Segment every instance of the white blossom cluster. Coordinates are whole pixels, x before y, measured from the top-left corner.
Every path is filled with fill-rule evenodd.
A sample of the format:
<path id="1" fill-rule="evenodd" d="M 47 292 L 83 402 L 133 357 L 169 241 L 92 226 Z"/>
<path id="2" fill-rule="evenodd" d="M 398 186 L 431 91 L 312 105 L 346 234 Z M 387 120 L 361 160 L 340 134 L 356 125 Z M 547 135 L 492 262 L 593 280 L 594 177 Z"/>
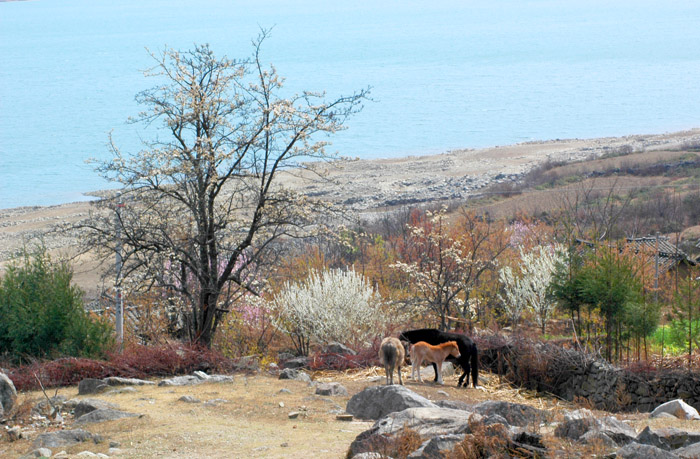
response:
<path id="1" fill-rule="evenodd" d="M 276 324 L 282 331 L 290 335 L 302 352 L 308 353 L 308 346 L 311 341 L 321 344 L 336 342 L 353 345 L 364 345 L 376 336 L 382 334 L 385 325 L 392 318 L 381 309 L 381 299 L 363 277 L 353 270 L 345 271 L 339 270 L 315 271 L 304 281 L 297 283 L 287 283 L 282 290 L 273 298 L 273 308 L 278 317 Z"/>
<path id="2" fill-rule="evenodd" d="M 550 246 L 539 245 L 526 252 L 521 248 L 520 257 L 519 272 L 508 266 L 499 269 L 499 279 L 502 284 L 505 297 L 501 296 L 504 307 L 512 323 L 517 325 L 525 308 L 529 308 L 533 313 L 538 324 L 543 331 L 556 305 L 550 296 L 549 291 L 557 263 L 565 262 L 564 249 L 558 244 Z"/>

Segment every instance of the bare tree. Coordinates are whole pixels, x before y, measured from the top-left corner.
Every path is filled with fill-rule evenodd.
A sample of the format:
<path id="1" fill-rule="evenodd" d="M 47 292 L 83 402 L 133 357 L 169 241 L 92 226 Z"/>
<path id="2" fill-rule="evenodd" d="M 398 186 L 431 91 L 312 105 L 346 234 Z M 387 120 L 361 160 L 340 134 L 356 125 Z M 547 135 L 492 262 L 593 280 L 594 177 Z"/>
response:
<path id="1" fill-rule="evenodd" d="M 611 181 L 604 181 L 590 180 L 564 190 L 561 196 L 561 221 L 570 237 L 585 238 L 590 237 L 594 240 L 600 241 L 614 238 L 619 229 L 618 225 L 621 217 L 633 197 L 632 193 L 620 196 L 621 189 L 616 180 Z"/>
<path id="2" fill-rule="evenodd" d="M 440 211 L 413 214 L 412 223 L 408 225 L 409 236 L 399 248 L 399 252 L 401 260 L 392 265 L 407 276 L 423 308 L 435 314 L 440 321 L 440 329 L 445 330 L 453 323 L 454 319 L 467 320 L 471 325 L 470 297 L 471 291 L 484 273 L 496 268 L 496 259 L 506 250 L 508 237 L 502 222 L 492 222 L 484 217 L 465 210 L 461 211 L 455 223 L 451 223 L 445 206 Z"/>
<path id="3" fill-rule="evenodd" d="M 258 293 L 260 278 L 255 272 L 273 262 L 275 244 L 288 238 L 306 235 L 314 222 L 312 217 L 320 204 L 281 187 L 279 178 L 282 173 L 301 167 L 301 162 L 332 157 L 324 148 L 328 142 L 316 139 L 315 134 L 328 135 L 341 129 L 348 116 L 359 111 L 368 89 L 327 102 L 323 93 L 304 92 L 286 99 L 280 96 L 283 80 L 272 66 L 268 68 L 261 60 L 261 46 L 267 35 L 264 29 L 253 43 L 253 56 L 239 61 L 216 57 L 207 44 L 184 52 L 171 49 L 152 55 L 157 64 L 145 75 L 157 78 L 158 85 L 137 95 L 137 100 L 146 109 L 131 121 L 160 127 L 155 140 L 145 142 L 142 150 L 132 155 L 123 154 L 112 140 L 112 159 L 97 164 L 98 173 L 123 186 L 119 197 L 126 205 L 117 215 L 124 249 L 124 278 L 137 278 L 141 286 L 160 289 L 169 302 L 179 302 L 184 309 L 191 340 L 209 346 L 222 314 L 228 311 L 239 294 Z M 103 213 L 95 215 L 90 224 L 93 244 L 112 251 L 118 243 L 112 220 Z M 115 208 L 118 198 L 102 199 L 100 207 Z"/>

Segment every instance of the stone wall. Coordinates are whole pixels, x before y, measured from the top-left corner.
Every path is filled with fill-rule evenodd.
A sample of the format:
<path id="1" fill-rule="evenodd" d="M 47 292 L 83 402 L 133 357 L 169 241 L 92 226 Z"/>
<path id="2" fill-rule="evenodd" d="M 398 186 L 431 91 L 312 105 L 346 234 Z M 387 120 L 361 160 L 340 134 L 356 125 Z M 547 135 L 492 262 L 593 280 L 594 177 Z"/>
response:
<path id="1" fill-rule="evenodd" d="M 685 371 L 671 372 L 652 372 L 640 373 L 617 367 L 589 355 L 551 344 L 534 343 L 521 341 L 483 350 L 480 354 L 482 367 L 487 368 L 492 372 L 501 374 L 516 385 L 544 392 L 548 392 L 570 401 L 576 400 L 589 403 L 593 407 L 610 411 L 634 411 L 649 412 L 662 403 L 676 399 L 681 399 L 700 411 L 700 374 Z"/>

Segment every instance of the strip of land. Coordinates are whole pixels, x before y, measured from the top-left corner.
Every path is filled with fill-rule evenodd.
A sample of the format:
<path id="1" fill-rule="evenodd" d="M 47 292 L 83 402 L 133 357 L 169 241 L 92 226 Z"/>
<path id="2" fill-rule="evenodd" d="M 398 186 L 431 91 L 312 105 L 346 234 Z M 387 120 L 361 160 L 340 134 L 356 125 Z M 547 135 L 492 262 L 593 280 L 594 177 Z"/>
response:
<path id="1" fill-rule="evenodd" d="M 680 149 L 685 146 L 700 144 L 700 129 L 655 135 L 636 135 L 621 137 L 541 141 L 471 150 L 457 150 L 435 155 L 373 160 L 342 160 L 315 165 L 314 172 L 307 170 L 283 177 L 285 184 L 311 196 L 332 201 L 364 215 L 403 206 L 465 200 L 481 192 L 495 182 L 513 180 L 544 161 L 576 161 L 595 158 L 618 151 L 655 151 Z M 0 210 L 0 270 L 12 256 L 24 247 L 41 242 L 51 251 L 60 253 L 80 244 L 79 235 L 54 230 L 62 225 L 80 221 L 88 216 L 91 206 L 87 201 L 47 207 L 24 207 Z M 94 263 L 87 260 L 76 267 L 76 282 L 89 291 L 95 289 L 99 282 Z"/>

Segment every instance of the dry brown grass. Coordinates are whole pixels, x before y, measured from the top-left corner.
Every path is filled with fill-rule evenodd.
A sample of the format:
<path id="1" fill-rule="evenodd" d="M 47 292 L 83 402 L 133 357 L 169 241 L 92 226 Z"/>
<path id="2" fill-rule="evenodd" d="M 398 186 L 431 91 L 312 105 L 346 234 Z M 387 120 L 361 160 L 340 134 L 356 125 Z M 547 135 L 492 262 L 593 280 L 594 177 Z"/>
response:
<path id="1" fill-rule="evenodd" d="M 95 396 L 118 404 L 123 411 L 144 414 L 141 418 L 126 419 L 87 426 L 86 430 L 103 435 L 106 441 L 100 445 L 85 444 L 64 448 L 54 448 L 54 453 L 63 449 L 72 455 L 85 450 L 107 453 L 110 441 L 119 442 L 122 453 L 114 457 L 139 458 L 257 457 L 262 458 L 342 458 L 357 435 L 371 426 L 373 422 L 359 421 L 337 421 L 333 409 L 344 409 L 350 396 L 324 397 L 314 395 L 314 388 L 300 381 L 280 380 L 271 374 L 260 373 L 252 376 L 236 375 L 232 383 L 177 387 L 137 386 L 137 392 Z M 584 445 L 553 437 L 553 422 L 562 421 L 564 411 L 579 408 L 576 404 L 530 391 L 514 388 L 499 380 L 498 376 L 486 373 L 480 376 L 484 390 L 456 388 L 457 376 L 446 377 L 444 386 L 414 383 L 409 377 L 410 368 L 404 368 L 404 381 L 408 388 L 432 400 L 448 399 L 474 403 L 490 400 L 500 400 L 529 405 L 549 412 L 547 424 L 530 426 L 530 430 L 543 435 L 545 445 L 560 458 L 584 452 L 593 456 L 609 453 L 602 445 Z M 343 384 L 351 396 L 369 386 L 383 383 L 384 373 L 383 368 L 373 368 L 340 372 L 329 371 L 312 373 L 313 380 L 324 382 L 334 381 Z M 692 421 L 649 419 L 646 413 L 616 414 L 617 419 L 626 420 L 640 432 L 646 425 L 696 430 Z M 17 457 L 32 449 L 30 438 L 10 443 L 3 437 L 0 441 L 0 457 Z M 182 395 L 190 395 L 203 401 L 222 399 L 227 401 L 210 406 L 177 401 Z M 39 392 L 20 393 L 20 403 L 40 399 L 44 396 Z M 77 386 L 60 389 L 58 393 L 70 398 L 77 397 Z M 301 413 L 297 419 L 291 419 L 287 416 L 292 410 Z M 597 416 L 608 416 L 607 412 L 593 411 Z M 291 393 L 279 393 L 282 388 L 290 389 Z"/>
<path id="2" fill-rule="evenodd" d="M 476 207 L 480 212 L 487 212 L 494 218 L 510 218 L 516 214 L 539 215 L 543 213 L 552 214 L 566 210 L 570 203 L 575 202 L 578 195 L 581 200 L 584 194 L 592 190 L 604 195 L 611 189 L 617 190 L 617 194 L 626 194 L 635 189 L 664 185 L 670 182 L 670 178 L 656 177 L 618 176 L 620 177 L 600 177 L 593 179 L 587 179 L 575 184 L 548 189 L 527 191 L 520 195 L 490 204 L 480 205 Z"/>

